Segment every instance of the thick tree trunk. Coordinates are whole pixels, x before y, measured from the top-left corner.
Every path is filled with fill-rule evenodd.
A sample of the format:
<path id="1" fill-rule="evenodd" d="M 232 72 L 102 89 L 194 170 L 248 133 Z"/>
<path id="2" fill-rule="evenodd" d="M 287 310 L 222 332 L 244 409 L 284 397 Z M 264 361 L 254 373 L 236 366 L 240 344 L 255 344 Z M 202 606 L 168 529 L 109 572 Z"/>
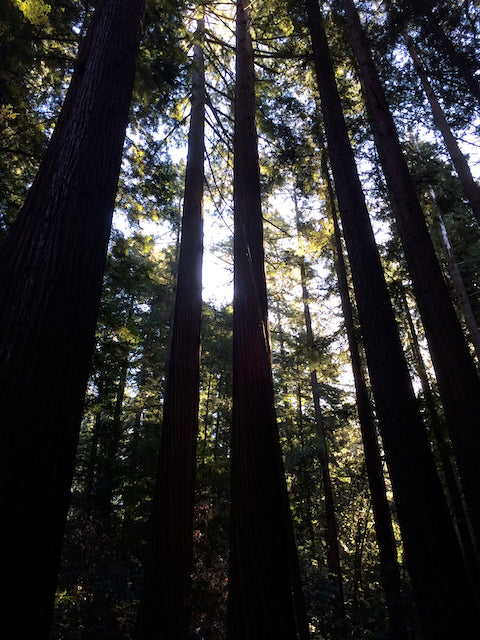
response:
<path id="1" fill-rule="evenodd" d="M 188 153 L 185 181 L 185 193 L 175 307 L 166 384 L 162 433 L 150 528 L 150 538 L 145 562 L 143 591 L 138 612 L 135 636 L 138 640 L 150 640 L 161 638 L 168 640 L 185 640 L 188 636 L 191 574 L 193 558 L 193 530 L 197 434 L 198 430 L 200 338 L 201 328 L 202 293 L 203 222 L 205 89 L 202 47 L 196 42 L 194 49 L 192 100 Z M 203 38 L 203 20 L 199 20 L 198 35 Z"/>
<path id="2" fill-rule="evenodd" d="M 267 321 L 267 300 L 264 267 L 263 234 L 255 110 L 253 49 L 249 31 L 249 16 L 245 0 L 237 0 L 237 37 L 234 150 L 234 269 L 233 398 L 231 464 L 232 486 L 228 632 L 228 640 L 290 640 L 309 637 L 304 613 L 299 614 L 295 596 L 298 592 L 298 568 L 295 564 L 293 549 L 293 528 L 290 514 L 275 412 L 270 348 Z"/>
<path id="3" fill-rule="evenodd" d="M 401 148 L 394 122 L 354 5 L 353 0 L 343 0 L 347 22 L 350 30 L 352 46 L 358 62 L 362 87 L 377 148 L 389 191 L 392 205 L 412 280 L 416 299 L 424 327 L 443 405 L 453 433 L 464 488 L 471 514 L 480 513 L 480 495 L 477 489 L 477 477 L 480 461 L 480 381 L 438 261 L 421 206 Z M 480 541 L 480 523 L 474 520 L 477 537 Z M 475 185 L 478 196 L 478 203 L 480 208 L 480 189 Z"/>
<path id="4" fill-rule="evenodd" d="M 381 264 L 345 124 L 318 0 L 305 0 L 313 46 L 315 66 L 320 94 L 326 134 L 345 240 L 349 256 L 356 299 L 378 419 L 393 488 L 399 521 L 402 531 L 407 563 L 414 588 L 426 639 L 467 634 L 467 629 L 478 624 L 473 597 L 469 590 L 461 552 L 450 517 L 411 383 L 383 273 Z"/>
<path id="5" fill-rule="evenodd" d="M 405 38 L 406 44 L 423 87 L 431 107 L 434 121 L 444 140 L 446 147 L 459 178 L 464 193 L 468 201 L 476 220 L 480 225 L 480 187 L 474 179 L 467 161 L 458 144 L 452 132 L 439 101 L 430 82 L 426 71 L 423 65 L 420 57 L 411 38 L 407 35 Z"/>
<path id="6" fill-rule="evenodd" d="M 397 558 L 397 546 L 393 529 L 391 514 L 386 493 L 386 488 L 373 411 L 366 383 L 366 374 L 360 355 L 354 322 L 353 307 L 350 297 L 349 288 L 340 232 L 335 205 L 334 193 L 329 174 L 325 152 L 322 152 L 322 170 L 323 178 L 327 185 L 327 204 L 334 227 L 335 265 L 338 281 L 342 309 L 349 347 L 356 394 L 357 409 L 363 444 L 368 479 L 371 496 L 383 589 L 385 593 L 389 619 L 391 640 L 407 640 L 408 634 L 404 608 L 402 602 L 401 576 Z"/>
<path id="7" fill-rule="evenodd" d="M 48 635 L 83 402 L 91 355 L 111 221 L 134 77 L 144 0 L 104 0 L 99 2 L 86 38 L 81 47 L 75 73 L 46 154 L 24 206 L 0 257 L 2 280 L 0 291 L 0 438 L 0 507 L 4 520 L 0 537 L 2 553 L 2 608 L 4 624 L 22 637 L 43 638 Z"/>

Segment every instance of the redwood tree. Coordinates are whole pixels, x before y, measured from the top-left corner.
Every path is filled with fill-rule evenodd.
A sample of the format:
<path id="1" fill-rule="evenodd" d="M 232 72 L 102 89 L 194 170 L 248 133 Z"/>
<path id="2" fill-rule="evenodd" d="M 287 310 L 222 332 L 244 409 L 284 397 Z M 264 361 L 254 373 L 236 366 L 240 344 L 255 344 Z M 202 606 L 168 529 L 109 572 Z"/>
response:
<path id="1" fill-rule="evenodd" d="M 293 534 L 275 412 L 267 313 L 267 299 L 264 266 L 263 235 L 257 140 L 255 121 L 254 68 L 253 49 L 249 29 L 249 15 L 246 0 L 237 0 L 236 45 L 236 64 L 234 159 L 234 275 L 233 402 L 231 458 L 232 487 L 228 633 L 229 640 L 251 640 L 308 638 L 308 632 L 305 617 L 301 610 L 296 557 L 293 548 Z"/>
<path id="2" fill-rule="evenodd" d="M 391 640 L 406 640 L 408 636 L 404 607 L 402 603 L 400 567 L 397 558 L 397 546 L 393 529 L 392 518 L 386 492 L 386 487 L 373 409 L 366 382 L 366 371 L 360 355 L 359 342 L 355 327 L 353 305 L 350 296 L 345 259 L 343 253 L 341 233 L 335 202 L 334 192 L 328 168 L 326 150 L 322 150 L 322 176 L 326 186 L 326 199 L 329 216 L 333 223 L 334 231 L 334 259 L 342 310 L 350 353 L 350 357 L 355 388 L 357 411 L 361 432 L 375 525 L 376 538 L 378 547 L 382 584 L 385 594 L 389 620 Z"/>
<path id="3" fill-rule="evenodd" d="M 421 206 L 400 143 L 394 122 L 354 4 L 352 0 L 342 0 L 349 29 L 351 44 L 357 60 L 360 78 L 375 141 L 412 280 L 416 299 L 423 323 L 443 405 L 452 431 L 465 493 L 476 535 L 480 540 L 480 503 L 477 488 L 477 474 L 480 461 L 480 381 L 439 265 Z M 474 184 L 476 190 L 480 204 L 480 189 Z"/>
<path id="4" fill-rule="evenodd" d="M 2 609 L 4 623 L 22 637 L 44 638 L 48 635 L 83 402 L 93 344 L 107 246 L 135 72 L 144 0 L 103 0 L 98 3 L 87 35 L 81 46 L 74 74 L 50 143 L 32 187 L 0 257 L 2 280 L 0 288 L 0 506 L 4 521 L 1 532 L 2 564 Z"/>
<path id="5" fill-rule="evenodd" d="M 407 562 L 426 638 L 435 638 L 467 632 L 468 627 L 478 625 L 478 617 L 469 587 L 460 547 L 451 520 L 410 379 L 364 197 L 348 136 L 336 83 L 321 11 L 317 0 L 305 0 L 326 135 L 345 241 L 350 262 L 357 305 L 379 425 L 391 478 L 399 522 L 401 526 Z"/>
<path id="6" fill-rule="evenodd" d="M 192 568 L 196 446 L 198 428 L 200 339 L 202 302 L 203 221 L 205 92 L 203 49 L 198 41 L 194 47 L 190 128 L 185 183 L 185 191 L 175 307 L 165 395 L 162 432 L 150 530 L 150 539 L 145 563 L 143 593 L 140 603 L 135 636 L 140 640 L 159 638 L 186 640 L 188 634 L 190 587 L 190 576 Z M 203 32 L 203 20 L 199 20 L 197 34 L 201 39 Z"/>

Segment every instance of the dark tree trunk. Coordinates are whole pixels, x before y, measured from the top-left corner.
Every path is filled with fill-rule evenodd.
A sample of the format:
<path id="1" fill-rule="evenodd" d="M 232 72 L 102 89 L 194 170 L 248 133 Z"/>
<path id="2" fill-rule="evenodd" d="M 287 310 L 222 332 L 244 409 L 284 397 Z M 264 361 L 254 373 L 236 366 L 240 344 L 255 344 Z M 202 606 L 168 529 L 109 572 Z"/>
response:
<path id="1" fill-rule="evenodd" d="M 88 34 L 81 47 L 74 75 L 47 152 L 29 194 L 0 258 L 2 281 L 0 289 L 0 406 L 0 507 L 4 522 L 1 533 L 2 563 L 2 607 L 4 623 L 22 637 L 44 638 L 48 635 L 79 429 L 91 355 L 111 221 L 134 77 L 144 0 L 104 0 L 98 3 Z"/>
<path id="2" fill-rule="evenodd" d="M 405 38 L 408 49 L 421 82 L 431 107 L 434 121 L 444 140 L 446 147 L 459 178 L 464 193 L 468 201 L 476 220 L 480 225 L 480 187 L 474 179 L 467 161 L 458 144 L 452 132 L 439 101 L 430 82 L 426 71 L 423 65 L 420 57 L 411 38 L 407 35 Z"/>
<path id="3" fill-rule="evenodd" d="M 193 556 L 193 528 L 199 396 L 199 368 L 202 295 L 203 220 L 205 90 L 202 46 L 196 42 L 194 49 L 192 100 L 182 228 L 175 307 L 166 384 L 162 433 L 150 528 L 150 538 L 145 562 L 143 591 L 140 602 L 135 633 L 137 640 L 164 638 L 168 640 L 186 640 L 188 635 L 190 600 L 190 586 Z M 197 34 L 203 40 L 203 20 L 200 19 Z"/>
<path id="4" fill-rule="evenodd" d="M 231 462 L 232 486 L 228 632 L 228 640 L 290 640 L 309 637 L 304 612 L 299 613 L 296 596 L 301 599 L 298 589 L 298 568 L 293 550 L 293 528 L 290 514 L 275 412 L 270 348 L 267 321 L 267 300 L 264 267 L 263 234 L 255 110 L 253 49 L 249 31 L 249 14 L 243 0 L 237 0 L 237 33 L 234 154 L 234 272 L 233 397 Z"/>
<path id="5" fill-rule="evenodd" d="M 105 531 L 110 535 L 112 522 L 112 504 L 115 487 L 118 480 L 117 459 L 122 433 L 122 414 L 129 363 L 128 355 L 121 364 L 116 396 L 113 411 L 113 416 L 99 423 L 96 435 L 98 439 L 97 464 L 97 470 L 94 497 L 94 502 L 96 513 Z"/>
<path id="6" fill-rule="evenodd" d="M 335 265 L 338 281 L 342 309 L 349 347 L 356 394 L 357 409 L 363 444 L 374 518 L 376 536 L 379 554 L 382 583 L 386 598 L 390 629 L 391 640 L 407 640 L 408 633 L 401 593 L 401 577 L 397 559 L 397 546 L 393 529 L 391 514 L 386 494 L 386 488 L 373 411 L 366 383 L 366 375 L 359 350 L 345 264 L 332 184 L 330 179 L 325 152 L 322 152 L 322 170 L 323 178 L 327 185 L 327 204 L 334 227 Z"/>
<path id="7" fill-rule="evenodd" d="M 424 628 L 426 639 L 467 634 L 467 629 L 478 624 L 473 598 L 468 586 L 463 560 L 412 387 L 365 202 L 345 124 L 318 0 L 305 0 L 311 37 L 326 134 L 345 240 L 350 261 L 356 299 L 378 419 L 393 488 L 399 521 L 402 531 L 407 562 Z"/>
<path id="8" fill-rule="evenodd" d="M 430 428 L 433 442 L 438 453 L 450 508 L 455 519 L 459 537 L 462 546 L 467 568 L 473 584 L 479 593 L 479 580 L 478 557 L 474 546 L 469 527 L 469 522 L 460 488 L 457 474 L 452 457 L 452 452 L 445 434 L 445 425 L 441 423 L 437 409 L 434 395 L 431 388 L 425 364 L 423 359 L 417 334 L 404 289 L 400 284 L 399 294 L 401 305 L 405 311 L 415 366 L 420 381 L 426 409 L 428 414 Z"/>
<path id="9" fill-rule="evenodd" d="M 464 488 L 471 514 L 480 513 L 480 495 L 477 489 L 477 477 L 480 460 L 480 381 L 438 261 L 421 206 L 415 191 L 415 187 L 402 152 L 395 125 L 388 106 L 353 0 L 343 0 L 347 22 L 350 30 L 352 46 L 359 66 L 360 77 L 375 140 L 388 188 L 407 262 L 412 279 L 416 300 L 422 319 L 444 409 L 452 428 Z M 474 522 L 477 537 L 480 541 L 480 523 L 475 517 Z M 480 207 L 480 189 L 475 186 Z"/>

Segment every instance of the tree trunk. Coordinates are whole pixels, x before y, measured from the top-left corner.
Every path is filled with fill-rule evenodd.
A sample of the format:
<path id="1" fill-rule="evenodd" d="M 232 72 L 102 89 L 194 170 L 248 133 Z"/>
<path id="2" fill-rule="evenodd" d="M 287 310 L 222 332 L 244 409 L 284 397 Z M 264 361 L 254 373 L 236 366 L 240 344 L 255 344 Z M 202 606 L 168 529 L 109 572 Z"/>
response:
<path id="1" fill-rule="evenodd" d="M 478 558 L 471 535 L 464 503 L 460 489 L 459 483 L 449 444 L 445 436 L 445 425 L 442 425 L 438 415 L 434 395 L 431 389 L 426 368 L 423 359 L 417 334 L 403 285 L 400 285 L 399 294 L 401 304 L 405 312 L 409 332 L 416 371 L 420 379 L 422 390 L 429 419 L 430 428 L 435 447 L 438 453 L 450 508 L 455 521 L 466 562 L 467 569 L 472 582 L 478 593 L 480 581 L 479 579 Z"/>
<path id="2" fill-rule="evenodd" d="M 399 142 L 398 136 L 359 18 L 352 0 L 343 0 L 347 21 L 350 29 L 351 41 L 358 63 L 361 81 L 371 124 L 397 222 L 398 229 L 412 279 L 416 301 L 421 315 L 444 409 L 452 429 L 464 488 L 471 514 L 480 513 L 480 496 L 477 490 L 477 476 L 480 463 L 480 381 L 440 267 L 435 252 L 422 209 Z M 477 538 L 480 541 L 480 522 L 474 521 Z M 480 190 L 475 186 L 477 190 L 480 204 Z"/>
<path id="3" fill-rule="evenodd" d="M 477 360 L 480 364 L 480 332 L 463 279 L 455 256 L 448 235 L 444 222 L 439 210 L 437 208 L 436 215 L 439 225 L 439 231 L 438 236 L 442 247 L 459 305 L 463 313 L 470 340 L 474 348 Z"/>
<path id="4" fill-rule="evenodd" d="M 434 121 L 444 140 L 446 147 L 459 178 L 464 193 L 468 201 L 476 220 L 480 225 L 480 187 L 474 179 L 467 161 L 458 144 L 451 130 L 442 108 L 436 96 L 420 57 L 413 42 L 412 38 L 406 35 L 405 40 L 410 54 L 431 107 Z"/>
<path id="5" fill-rule="evenodd" d="M 349 636 L 347 628 L 347 621 L 345 607 L 342 572 L 341 568 L 338 538 L 338 531 L 335 512 L 333 490 L 330 473 L 328 448 L 320 401 L 320 391 L 316 369 L 311 369 L 310 376 L 315 415 L 315 422 L 317 434 L 320 442 L 319 458 L 321 467 L 325 501 L 327 565 L 329 576 L 334 592 L 334 608 L 337 616 L 336 625 L 337 629 L 336 636 L 337 640 L 345 639 Z M 305 262 L 304 256 L 300 255 L 300 271 L 307 345 L 311 351 L 314 347 L 314 337 L 311 319 Z M 297 204 L 296 194 L 294 194 L 297 233 L 300 233 L 300 216 Z"/>
<path id="6" fill-rule="evenodd" d="M 134 636 L 139 640 L 162 638 L 170 640 L 186 640 L 188 635 L 190 600 L 190 586 L 193 557 L 193 531 L 196 455 L 199 397 L 199 368 L 202 296 L 204 154 L 205 93 L 203 51 L 198 41 L 194 46 L 192 105 L 186 173 L 182 228 L 175 307 L 166 384 L 162 432 L 150 528 L 150 536 L 144 571 L 144 581 Z M 203 40 L 203 19 L 198 22 L 197 35 Z"/>
<path id="7" fill-rule="evenodd" d="M 47 151 L 24 206 L 0 257 L 2 280 L 0 291 L 0 425 L 0 506 L 4 519 L 1 536 L 4 623 L 22 637 L 44 638 L 48 635 L 79 429 L 91 355 L 111 221 L 134 77 L 144 0 L 105 0 L 99 2 L 86 38 L 81 47 L 72 82 Z"/>
<path id="8" fill-rule="evenodd" d="M 467 634 L 467 629 L 477 625 L 477 613 L 468 585 L 462 557 L 411 383 L 364 198 L 345 124 L 318 0 L 305 0 L 327 140 L 346 245 L 349 256 L 356 299 L 378 419 L 390 473 L 409 571 L 413 584 L 426 639 Z"/>
<path id="9" fill-rule="evenodd" d="M 117 459 L 122 433 L 122 414 L 129 363 L 128 353 L 121 364 L 116 396 L 113 411 L 113 415 L 99 424 L 98 434 L 97 469 L 97 476 L 94 495 L 94 502 L 97 515 L 106 533 L 111 534 L 112 516 L 112 503 L 114 491 L 118 480 Z"/>
<path id="10" fill-rule="evenodd" d="M 300 614 L 297 606 L 298 586 L 298 568 L 295 564 L 293 549 L 293 526 L 290 513 L 275 411 L 268 327 L 259 167 L 255 118 L 254 73 L 253 49 L 249 29 L 249 15 L 245 0 L 238 0 L 236 30 L 237 44 L 236 67 L 234 154 L 234 311 L 233 344 L 233 394 L 231 468 L 232 477 L 229 600 L 227 637 L 231 640 L 290 640 L 309 637 L 304 612 Z"/>
<path id="11" fill-rule="evenodd" d="M 388 610 L 391 640 L 408 640 L 408 633 L 401 593 L 401 578 L 397 558 L 397 545 L 394 534 L 390 509 L 386 493 L 386 488 L 373 411 L 366 383 L 366 374 L 360 355 L 354 322 L 353 307 L 350 297 L 346 268 L 343 253 L 341 237 L 335 206 L 334 194 L 328 170 L 326 154 L 323 150 L 322 155 L 322 174 L 327 186 L 327 205 L 334 227 L 334 257 L 342 309 L 349 347 L 356 394 L 357 409 L 364 450 L 365 460 L 374 516 L 376 537 L 379 553 L 381 577 Z"/>

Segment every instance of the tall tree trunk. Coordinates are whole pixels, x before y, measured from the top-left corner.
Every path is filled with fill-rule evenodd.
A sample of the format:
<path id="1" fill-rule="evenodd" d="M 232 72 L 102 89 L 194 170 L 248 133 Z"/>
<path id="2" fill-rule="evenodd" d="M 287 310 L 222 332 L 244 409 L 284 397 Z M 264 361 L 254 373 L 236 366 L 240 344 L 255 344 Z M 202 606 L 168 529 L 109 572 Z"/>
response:
<path id="1" fill-rule="evenodd" d="M 162 432 L 150 527 L 150 536 L 145 563 L 143 591 L 141 597 L 134 636 L 139 640 L 162 638 L 170 640 L 186 640 L 188 634 L 190 599 L 190 585 L 193 557 L 193 528 L 199 397 L 199 368 L 202 298 L 203 221 L 205 92 L 203 53 L 202 46 L 197 42 L 194 46 L 194 56 L 192 86 L 192 105 L 185 184 L 185 193 L 175 307 L 166 384 Z M 198 21 L 197 37 L 203 41 L 204 19 Z"/>
<path id="2" fill-rule="evenodd" d="M 348 341 L 356 395 L 357 410 L 361 432 L 375 524 L 375 529 L 379 555 L 382 584 L 385 594 L 389 619 L 391 640 L 407 640 L 408 634 L 404 608 L 402 602 L 401 576 L 397 558 L 397 546 L 393 529 L 391 514 L 386 493 L 386 488 L 373 411 L 366 383 L 366 375 L 360 354 L 354 320 L 353 307 L 350 297 L 347 275 L 333 189 L 328 170 L 326 153 L 322 150 L 322 175 L 327 187 L 327 205 L 334 228 L 334 257 L 342 309 Z"/>
<path id="3" fill-rule="evenodd" d="M 333 490 L 330 473 L 328 445 L 326 438 L 324 421 L 321 408 L 320 390 L 317 377 L 316 369 L 310 369 L 310 379 L 314 406 L 316 431 L 320 442 L 319 458 L 321 467 L 325 501 L 327 562 L 327 568 L 334 591 L 334 607 L 337 615 L 336 628 L 337 626 L 336 636 L 339 640 L 348 638 L 347 621 L 345 607 L 342 572 L 341 568 L 338 537 L 338 529 L 336 520 Z M 311 318 L 305 261 L 305 257 L 300 255 L 300 271 L 307 345 L 310 350 L 314 350 L 314 337 Z M 296 193 L 294 197 L 297 231 L 300 235 L 301 222 L 297 202 Z"/>
<path id="4" fill-rule="evenodd" d="M 445 224 L 439 210 L 436 208 L 436 215 L 439 225 L 439 231 L 438 236 L 442 247 L 459 305 L 463 314 L 470 339 L 475 351 L 478 363 L 480 363 L 480 332 L 460 270 L 449 239 Z"/>
<path id="5" fill-rule="evenodd" d="M 410 379 L 383 273 L 381 264 L 346 128 L 318 0 L 305 0 L 327 140 L 346 245 L 349 256 L 356 299 L 378 419 L 393 488 L 399 521 L 402 531 L 406 557 L 426 638 L 436 638 L 465 633 L 478 622 L 472 595 L 469 589 L 462 556 L 433 459 Z"/>
<path id="6" fill-rule="evenodd" d="M 401 283 L 399 289 L 400 302 L 405 312 L 409 332 L 416 371 L 419 377 L 426 407 L 433 441 L 437 450 L 443 475 L 450 507 L 454 517 L 466 561 L 466 565 L 470 576 L 478 592 L 479 579 L 478 558 L 469 529 L 468 519 L 449 445 L 444 432 L 445 431 L 438 414 L 435 399 L 430 384 L 425 364 L 423 360 L 418 337 L 408 303 L 404 287 Z"/>
<path id="7" fill-rule="evenodd" d="M 290 513 L 275 411 L 268 328 L 259 166 L 255 120 L 254 70 L 253 49 L 249 29 L 249 15 L 246 0 L 237 0 L 234 160 L 234 317 L 233 337 L 233 402 L 231 458 L 231 532 L 228 627 L 227 636 L 230 640 L 290 640 L 309 637 L 304 611 L 300 614 L 297 606 L 298 574 L 293 551 L 293 526 Z"/>
<path id="8" fill-rule="evenodd" d="M 47 151 L 24 206 L 0 257 L 2 280 L 0 291 L 0 508 L 5 520 L 1 533 L 4 624 L 23 637 L 44 638 L 48 635 L 79 429 L 91 355 L 110 228 L 134 78 L 144 0 L 104 0 L 99 2 L 80 52 L 68 93 Z M 24 588 L 33 581 L 36 589 Z"/>
<path id="9" fill-rule="evenodd" d="M 464 193 L 468 201 L 476 220 L 480 225 L 480 187 L 473 177 L 468 163 L 457 142 L 451 130 L 439 101 L 429 80 L 428 75 L 424 67 L 411 37 L 407 35 L 405 37 L 406 44 L 423 87 L 431 107 L 434 121 L 444 140 L 446 147 L 459 178 Z"/>
<path id="10" fill-rule="evenodd" d="M 343 0 L 344 9 L 351 36 L 351 42 L 358 62 L 360 77 L 375 140 L 390 195 L 392 205 L 412 280 L 416 299 L 424 327 L 443 405 L 453 433 L 463 484 L 471 514 L 480 513 L 480 495 L 477 489 L 477 476 L 480 463 L 480 381 L 438 261 L 419 200 L 401 148 L 394 122 L 354 5 L 353 0 Z M 476 536 L 480 541 L 480 519 L 475 518 Z M 480 190 L 475 186 L 477 190 L 480 204 Z"/>
<path id="11" fill-rule="evenodd" d="M 113 414 L 108 420 L 104 420 L 98 431 L 97 474 L 94 496 L 94 502 L 98 518 L 107 533 L 111 534 L 112 499 L 118 475 L 117 468 L 117 459 L 122 431 L 122 414 L 129 363 L 129 353 L 121 363 Z"/>
<path id="12" fill-rule="evenodd" d="M 205 403 L 205 407 L 203 419 L 203 430 L 202 453 L 202 463 L 205 464 L 206 458 L 206 453 L 208 434 L 208 430 L 210 414 L 211 387 L 212 376 L 212 372 L 209 372 L 208 376 L 207 395 Z"/>

